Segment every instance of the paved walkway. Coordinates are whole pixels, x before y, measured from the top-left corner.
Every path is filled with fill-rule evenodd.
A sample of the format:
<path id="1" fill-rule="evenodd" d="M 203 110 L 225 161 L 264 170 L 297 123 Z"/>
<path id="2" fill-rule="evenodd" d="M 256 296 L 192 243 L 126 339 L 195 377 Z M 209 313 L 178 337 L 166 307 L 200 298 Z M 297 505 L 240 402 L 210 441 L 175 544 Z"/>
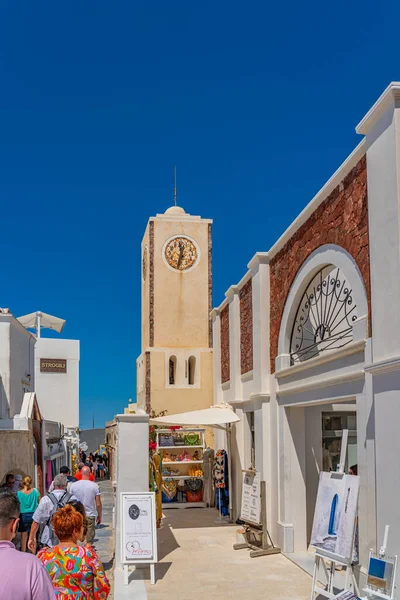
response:
<path id="1" fill-rule="evenodd" d="M 238 525 L 232 526 L 218 521 L 218 512 L 214 509 L 198 509 L 172 510 L 165 510 L 162 527 L 159 531 L 159 563 L 156 567 L 157 584 L 152 585 L 146 580 L 146 589 L 149 600 L 169 600 L 174 597 L 184 600 L 192 600 L 197 597 L 206 600 L 218 598 L 241 600 L 250 594 L 253 600 L 309 600 L 311 589 L 311 577 L 281 554 L 251 559 L 247 550 L 233 551 Z M 148 575 L 147 569 L 144 574 Z"/>
<path id="2" fill-rule="evenodd" d="M 105 568 L 107 576 L 112 584 L 114 563 L 114 532 L 112 529 L 113 494 L 111 482 L 107 480 L 102 482 L 98 482 L 100 488 L 103 508 L 102 520 L 102 524 L 96 528 L 96 535 L 94 545 Z M 109 600 L 112 600 L 113 596 L 112 591 Z"/>

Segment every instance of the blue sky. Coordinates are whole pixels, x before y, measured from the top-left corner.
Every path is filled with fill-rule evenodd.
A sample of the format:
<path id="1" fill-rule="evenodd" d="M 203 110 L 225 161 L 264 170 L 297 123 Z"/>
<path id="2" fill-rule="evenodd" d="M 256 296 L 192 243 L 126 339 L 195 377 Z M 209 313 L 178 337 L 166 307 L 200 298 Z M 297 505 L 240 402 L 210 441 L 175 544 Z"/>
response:
<path id="1" fill-rule="evenodd" d="M 253 253 L 269 248 L 359 141 L 353 129 L 390 81 L 400 79 L 397 26 L 400 15 L 399 3 L 345 2 L 272 3 L 258 2 L 117 1 L 41 2 L 3 0 L 0 7 L 0 106 L 1 288 L 0 305 L 9 307 L 16 316 L 40 309 L 68 320 L 63 336 L 81 339 L 81 426 L 101 425 L 135 396 L 135 360 L 140 351 L 140 241 L 149 216 L 165 210 L 173 201 L 173 165 L 177 163 L 179 200 L 188 212 L 214 219 L 214 305 L 219 305 L 227 288 L 241 278 Z"/>

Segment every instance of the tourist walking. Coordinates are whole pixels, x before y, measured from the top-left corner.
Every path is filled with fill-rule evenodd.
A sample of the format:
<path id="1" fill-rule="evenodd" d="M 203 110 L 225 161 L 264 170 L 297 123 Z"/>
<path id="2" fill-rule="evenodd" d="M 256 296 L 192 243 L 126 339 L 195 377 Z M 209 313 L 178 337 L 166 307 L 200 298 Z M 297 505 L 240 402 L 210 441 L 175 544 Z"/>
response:
<path id="1" fill-rule="evenodd" d="M 41 544 L 51 547 L 58 543 L 58 539 L 52 526 L 51 519 L 56 510 L 66 505 L 74 497 L 67 490 L 67 479 L 65 475 L 59 473 L 54 480 L 54 491 L 47 496 L 44 496 L 40 501 L 38 507 L 33 515 L 33 521 L 29 535 L 28 546 L 29 550 L 35 554 L 37 546 L 36 538 L 40 525 L 44 526 L 41 532 L 40 540 Z"/>
<path id="2" fill-rule="evenodd" d="M 71 485 L 70 491 L 77 500 L 81 501 L 85 508 L 88 522 L 88 527 L 87 540 L 88 544 L 92 544 L 95 536 L 95 526 L 101 524 L 102 510 L 102 506 L 99 487 L 95 482 L 90 481 L 90 469 L 88 466 L 84 466 L 81 471 L 82 475 L 82 479 Z"/>
<path id="3" fill-rule="evenodd" d="M 75 475 L 75 479 L 79 481 L 80 480 L 82 479 L 82 468 L 85 466 L 83 462 L 79 462 L 77 466 L 78 466 L 78 470 L 76 474 Z M 92 473 L 90 473 L 90 481 L 95 481 L 95 479 Z"/>
<path id="4" fill-rule="evenodd" d="M 70 470 L 68 466 L 61 466 L 59 472 L 67 477 L 67 479 L 68 485 L 73 482 L 77 481 L 76 477 L 72 476 Z M 53 481 L 50 486 L 48 490 L 50 494 L 53 491 L 54 487 L 54 481 Z"/>
<path id="5" fill-rule="evenodd" d="M 11 491 L 2 489 L 0 493 L 0 598 L 6 600 L 54 600 L 56 596 L 50 579 L 42 563 L 34 556 L 30 554 L 19 552 L 12 542 L 16 534 L 19 520 L 20 506 L 18 499 Z"/>
<path id="6" fill-rule="evenodd" d="M 58 510 L 53 517 L 53 528 L 60 541 L 55 547 L 42 549 L 38 554 L 38 558 L 45 566 L 53 584 L 57 599 L 81 598 L 87 600 L 106 600 L 110 592 L 110 585 L 105 573 L 104 568 L 96 553 L 90 547 L 78 545 L 83 535 L 83 516 L 72 506 L 68 505 Z"/>
<path id="7" fill-rule="evenodd" d="M 100 456 L 98 459 L 98 474 L 100 478 L 100 480 L 102 480 L 104 479 L 105 469 L 103 461 L 103 458 Z"/>
<path id="8" fill-rule="evenodd" d="M 15 483 L 15 477 L 13 474 L 9 473 L 8 473 L 5 478 L 5 479 L 4 483 L 0 486 L 0 491 L 5 490 L 3 489 L 8 489 L 11 491 L 13 490 Z"/>
<path id="9" fill-rule="evenodd" d="M 19 531 L 21 534 L 21 551 L 26 552 L 29 533 L 33 522 L 33 515 L 37 508 L 39 503 L 40 494 L 38 490 L 32 486 L 32 480 L 30 476 L 26 476 L 23 480 L 22 489 L 17 492 L 17 497 L 20 504 L 20 512 Z"/>

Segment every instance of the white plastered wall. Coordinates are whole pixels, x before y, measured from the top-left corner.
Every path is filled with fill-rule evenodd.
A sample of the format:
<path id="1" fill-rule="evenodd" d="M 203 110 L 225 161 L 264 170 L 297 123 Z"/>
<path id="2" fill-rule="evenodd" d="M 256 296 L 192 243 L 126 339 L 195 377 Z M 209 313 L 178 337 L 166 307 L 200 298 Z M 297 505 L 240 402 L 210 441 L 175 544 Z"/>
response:
<path id="1" fill-rule="evenodd" d="M 367 157 L 368 212 L 369 221 L 372 325 L 372 345 L 370 359 L 366 365 L 367 383 L 373 394 L 373 401 L 369 404 L 367 396 L 364 414 L 367 430 L 365 450 L 371 452 L 371 446 L 375 441 L 376 481 L 376 504 L 369 501 L 366 508 L 371 512 L 376 509 L 377 521 L 377 539 L 371 547 L 378 549 L 382 541 L 385 525 L 391 526 L 387 549 L 388 554 L 400 554 L 400 523 L 397 500 L 400 490 L 400 472 L 398 468 L 398 457 L 400 453 L 400 437 L 398 431 L 398 424 L 400 420 L 400 337 L 398 333 L 400 329 L 400 116 L 400 84 L 394 83 L 389 86 L 357 128 L 357 132 L 366 135 Z M 400 573 L 398 569 L 397 588 L 400 584 Z M 369 494 L 371 485 L 368 481 Z"/>

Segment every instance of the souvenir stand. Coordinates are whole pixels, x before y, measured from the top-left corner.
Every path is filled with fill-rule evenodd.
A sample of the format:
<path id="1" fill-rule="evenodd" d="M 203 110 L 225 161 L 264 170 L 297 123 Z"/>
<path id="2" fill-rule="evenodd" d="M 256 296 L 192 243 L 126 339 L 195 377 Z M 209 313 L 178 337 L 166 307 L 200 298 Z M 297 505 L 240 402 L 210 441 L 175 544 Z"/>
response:
<path id="1" fill-rule="evenodd" d="M 204 477 L 203 460 L 203 454 L 205 449 L 204 428 L 189 428 L 156 429 L 156 448 L 162 459 L 163 499 L 162 509 L 206 507 L 206 503 L 203 500 L 203 481 Z"/>
<path id="2" fill-rule="evenodd" d="M 227 436 L 228 472 L 229 481 L 232 481 L 231 474 L 232 470 L 231 461 L 231 429 L 232 423 L 240 421 L 239 417 L 236 415 L 229 405 L 225 404 L 221 404 L 205 409 L 161 417 L 150 420 L 150 424 L 167 427 L 174 426 L 188 427 L 189 429 L 196 428 L 212 427 L 226 432 Z M 232 493 L 229 496 L 229 521 L 233 521 Z"/>

